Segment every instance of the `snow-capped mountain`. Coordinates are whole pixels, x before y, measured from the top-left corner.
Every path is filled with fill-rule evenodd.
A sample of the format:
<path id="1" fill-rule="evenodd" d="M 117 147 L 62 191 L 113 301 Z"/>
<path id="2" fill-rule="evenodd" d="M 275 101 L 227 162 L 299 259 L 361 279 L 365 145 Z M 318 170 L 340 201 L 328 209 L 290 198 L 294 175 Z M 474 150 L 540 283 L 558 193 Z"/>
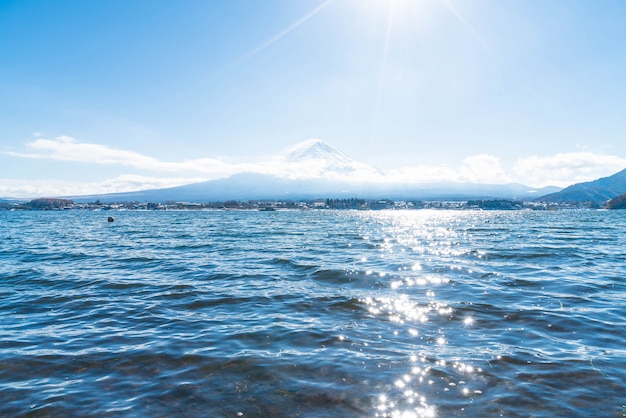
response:
<path id="1" fill-rule="evenodd" d="M 302 142 L 293 147 L 285 157 L 284 160 L 288 162 L 297 163 L 313 160 L 322 160 L 331 162 L 336 165 L 349 165 L 357 162 L 355 160 L 348 157 L 340 151 L 321 140 L 317 139 L 311 139 Z"/>
<path id="2" fill-rule="evenodd" d="M 384 175 L 382 171 L 372 166 L 358 161 L 349 157 L 340 151 L 321 140 L 317 139 L 312 139 L 300 143 L 290 149 L 286 155 L 281 159 L 286 168 L 285 177 L 292 178 L 320 178 L 359 181 L 369 181 L 376 180 Z"/>
<path id="3" fill-rule="evenodd" d="M 246 169 L 228 177 L 170 188 L 104 195 L 71 197 L 78 201 L 94 200 L 97 198 L 103 201 L 151 201 L 155 202 L 168 200 L 196 202 L 205 202 L 232 199 L 237 200 L 260 199 L 290 199 L 340 197 L 436 199 L 503 198 L 522 198 L 541 196 L 557 190 L 553 188 L 538 190 L 517 184 L 484 184 L 445 182 L 433 183 L 416 183 L 407 178 L 393 181 L 382 171 L 372 166 L 353 159 L 321 140 L 313 139 L 298 144 L 279 157 L 261 164 L 249 165 Z"/>

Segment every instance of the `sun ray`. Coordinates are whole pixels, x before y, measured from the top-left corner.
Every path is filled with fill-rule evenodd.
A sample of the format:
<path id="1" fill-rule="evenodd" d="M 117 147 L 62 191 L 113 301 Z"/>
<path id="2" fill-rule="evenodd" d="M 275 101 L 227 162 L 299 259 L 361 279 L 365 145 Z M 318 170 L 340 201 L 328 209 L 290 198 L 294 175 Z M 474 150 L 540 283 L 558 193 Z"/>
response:
<path id="1" fill-rule="evenodd" d="M 385 77 L 387 69 L 387 58 L 389 54 L 389 44 L 391 37 L 391 29 L 393 25 L 393 15 L 395 2 L 391 1 L 389 4 L 389 11 L 387 15 L 387 31 L 385 35 L 385 45 L 383 49 L 383 57 L 380 68 L 380 75 L 378 79 L 378 90 L 376 93 L 376 113 L 374 116 L 374 136 L 376 136 L 378 128 L 378 120 L 380 113 L 383 89 L 385 82 Z"/>
<path id="2" fill-rule="evenodd" d="M 326 0 L 318 6 L 302 17 L 281 31 L 252 50 L 241 56 L 235 63 L 239 63 L 248 60 L 274 44 L 324 9 L 336 0 Z"/>
<path id="3" fill-rule="evenodd" d="M 474 27 L 453 5 L 450 0 L 439 0 L 458 21 L 463 26 L 464 26 L 483 48 L 497 63 L 500 67 L 504 69 L 510 74 L 515 74 L 515 72 L 510 70 L 509 66 L 507 64 L 502 58 L 500 54 L 486 41 Z M 517 82 L 525 91 L 539 103 L 544 103 L 548 100 L 544 96 L 533 88 L 524 80 L 518 79 Z M 543 105 L 544 107 L 549 108 L 554 106 Z"/>
<path id="4" fill-rule="evenodd" d="M 494 56 L 498 57 L 497 56 L 496 52 L 486 41 L 478 32 L 468 21 L 454 6 L 449 0 L 440 0 L 444 5 L 452 14 L 471 34 L 480 44 L 485 50 Z"/>
<path id="5" fill-rule="evenodd" d="M 378 124 L 380 114 L 382 95 L 385 79 L 389 48 L 391 35 L 391 31 L 393 24 L 394 11 L 395 1 L 392 0 L 389 5 L 386 33 L 380 72 L 377 93 L 374 122 L 374 128 L 373 130 L 375 138 L 377 136 Z"/>

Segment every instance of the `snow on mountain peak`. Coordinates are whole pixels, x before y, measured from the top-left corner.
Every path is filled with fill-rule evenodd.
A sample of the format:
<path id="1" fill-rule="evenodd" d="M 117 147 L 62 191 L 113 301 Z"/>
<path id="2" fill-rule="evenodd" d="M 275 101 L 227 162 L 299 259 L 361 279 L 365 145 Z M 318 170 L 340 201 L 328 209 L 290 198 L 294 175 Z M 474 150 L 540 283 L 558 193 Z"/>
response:
<path id="1" fill-rule="evenodd" d="M 319 160 L 324 161 L 333 165 L 350 165 L 356 161 L 348 157 L 340 151 L 321 140 L 317 139 L 312 139 L 300 143 L 293 147 L 285 157 L 285 162 L 295 163 L 308 162 L 312 160 Z"/>
<path id="2" fill-rule="evenodd" d="M 290 149 L 283 159 L 284 163 L 291 167 L 288 174 L 289 177 L 313 177 L 340 178 L 356 180 L 363 180 L 365 177 L 369 178 L 380 175 L 380 171 L 373 167 L 350 158 L 340 151 L 321 140 L 317 139 L 311 139 L 300 143 Z"/>

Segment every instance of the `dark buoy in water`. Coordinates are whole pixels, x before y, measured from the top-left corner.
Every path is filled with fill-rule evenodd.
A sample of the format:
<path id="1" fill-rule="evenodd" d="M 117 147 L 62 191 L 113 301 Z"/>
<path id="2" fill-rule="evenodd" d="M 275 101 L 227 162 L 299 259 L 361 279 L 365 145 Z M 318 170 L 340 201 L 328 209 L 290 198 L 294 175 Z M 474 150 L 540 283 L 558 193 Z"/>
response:
<path id="1" fill-rule="evenodd" d="M 107 222 L 114 222 L 114 218 L 110 216 L 109 216 L 107 220 L 109 221 Z"/>

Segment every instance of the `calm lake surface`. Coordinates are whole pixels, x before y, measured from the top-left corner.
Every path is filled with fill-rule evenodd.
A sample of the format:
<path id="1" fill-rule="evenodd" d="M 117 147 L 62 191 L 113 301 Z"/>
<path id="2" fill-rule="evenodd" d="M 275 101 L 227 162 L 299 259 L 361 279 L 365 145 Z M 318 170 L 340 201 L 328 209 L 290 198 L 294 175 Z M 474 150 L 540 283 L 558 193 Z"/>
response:
<path id="1" fill-rule="evenodd" d="M 499 212 L 418 210 L 367 212 L 336 211 L 280 212 L 231 211 L 171 212 L 0 212 L 0 416 L 57 417 L 109 416 L 196 417 L 626 417 L 626 211 Z"/>

